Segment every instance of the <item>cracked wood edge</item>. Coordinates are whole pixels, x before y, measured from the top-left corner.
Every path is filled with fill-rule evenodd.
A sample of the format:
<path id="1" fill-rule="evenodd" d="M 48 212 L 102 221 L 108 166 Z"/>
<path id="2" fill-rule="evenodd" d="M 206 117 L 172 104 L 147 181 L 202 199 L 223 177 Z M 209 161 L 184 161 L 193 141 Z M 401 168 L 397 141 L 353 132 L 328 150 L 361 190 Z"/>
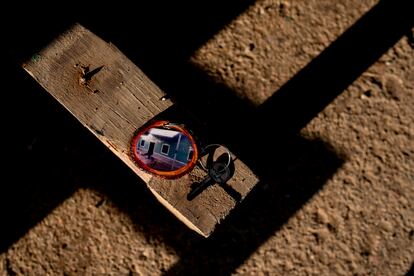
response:
<path id="1" fill-rule="evenodd" d="M 127 58 L 113 45 L 104 41 L 80 25 L 76 24 L 38 53 L 28 62 L 23 64 L 23 68 L 46 90 L 115 154 L 124 162 L 140 177 L 147 183 L 152 176 L 140 170 L 129 157 L 129 143 L 132 133 L 150 119 L 172 105 L 171 101 L 160 101 L 165 94 L 144 75 L 142 71 Z M 100 66 L 105 66 L 90 80 L 90 86 L 100 92 L 94 93 L 80 84 L 79 79 L 82 65 L 87 65 L 93 69 Z"/>

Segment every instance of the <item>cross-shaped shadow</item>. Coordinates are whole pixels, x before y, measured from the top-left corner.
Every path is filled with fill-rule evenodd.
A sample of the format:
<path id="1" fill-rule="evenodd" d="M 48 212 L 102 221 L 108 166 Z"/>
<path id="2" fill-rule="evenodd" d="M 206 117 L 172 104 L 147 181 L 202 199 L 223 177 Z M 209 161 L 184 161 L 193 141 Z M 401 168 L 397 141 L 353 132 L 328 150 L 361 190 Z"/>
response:
<path id="1" fill-rule="evenodd" d="M 174 4 L 161 13 L 153 5 L 138 11 L 122 7 L 122 17 L 111 7 L 97 14 L 83 13 L 77 18 L 59 19 L 60 24 L 38 23 L 46 29 L 45 37 L 32 37 L 33 41 L 28 41 L 26 36 L 21 36 L 20 44 L 7 50 L 10 54 L 33 53 L 33 49 L 43 45 L 74 21 L 78 21 L 105 39 L 113 42 L 163 89 L 170 94 L 185 108 L 190 110 L 207 123 L 209 129 L 217 133 L 218 142 L 228 145 L 259 177 L 261 181 L 258 186 L 209 239 L 204 239 L 191 232 L 159 205 L 133 173 L 110 153 L 68 113 L 39 87 L 13 62 L 9 72 L 5 100 L 12 108 L 3 109 L 6 128 L 4 156 L 8 163 L 4 169 L 5 174 L 0 197 L 0 219 L 5 222 L 0 231 L 0 252 L 6 250 L 29 229 L 85 183 L 102 194 L 103 198 L 110 200 L 131 217 L 147 237 L 160 239 L 176 251 L 180 259 L 166 274 L 229 274 L 273 234 L 307 201 L 318 191 L 342 164 L 344 157 L 321 140 L 308 141 L 297 133 L 363 72 L 400 39 L 414 25 L 406 3 L 386 0 L 378 4 L 287 83 L 259 108 L 254 108 L 236 97 L 227 88 L 213 83 L 202 73 L 187 63 L 190 54 L 248 6 L 250 1 L 225 5 L 209 1 L 201 8 L 195 8 L 191 15 Z M 264 154 L 250 146 L 249 133 L 267 128 L 274 128 L 279 135 L 270 137 L 274 146 Z M 150 23 L 162 19 L 161 28 Z"/>

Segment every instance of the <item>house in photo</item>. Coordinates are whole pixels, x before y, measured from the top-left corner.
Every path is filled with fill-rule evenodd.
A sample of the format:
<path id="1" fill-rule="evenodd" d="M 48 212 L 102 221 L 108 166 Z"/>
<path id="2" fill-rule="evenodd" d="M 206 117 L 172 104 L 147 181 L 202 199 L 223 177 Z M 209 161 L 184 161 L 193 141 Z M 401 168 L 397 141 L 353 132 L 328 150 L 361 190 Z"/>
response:
<path id="1" fill-rule="evenodd" d="M 192 159 L 194 151 L 192 144 L 188 137 L 181 132 L 173 130 L 157 128 L 151 128 L 141 136 L 136 149 L 140 160 L 153 169 L 164 171 L 174 171 L 188 164 L 188 162 Z"/>

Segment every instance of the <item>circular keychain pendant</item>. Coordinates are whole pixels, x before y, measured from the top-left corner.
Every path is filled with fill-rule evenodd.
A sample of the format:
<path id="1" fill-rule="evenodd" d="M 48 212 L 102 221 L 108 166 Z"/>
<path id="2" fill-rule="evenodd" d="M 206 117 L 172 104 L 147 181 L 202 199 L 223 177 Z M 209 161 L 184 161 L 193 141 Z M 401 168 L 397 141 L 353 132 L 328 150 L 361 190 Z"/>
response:
<path id="1" fill-rule="evenodd" d="M 137 131 L 131 141 L 131 157 L 138 166 L 145 171 L 154 175 L 171 179 L 180 177 L 192 170 L 198 159 L 198 150 L 195 140 L 188 130 L 180 125 L 174 124 L 168 121 L 157 121 Z"/>

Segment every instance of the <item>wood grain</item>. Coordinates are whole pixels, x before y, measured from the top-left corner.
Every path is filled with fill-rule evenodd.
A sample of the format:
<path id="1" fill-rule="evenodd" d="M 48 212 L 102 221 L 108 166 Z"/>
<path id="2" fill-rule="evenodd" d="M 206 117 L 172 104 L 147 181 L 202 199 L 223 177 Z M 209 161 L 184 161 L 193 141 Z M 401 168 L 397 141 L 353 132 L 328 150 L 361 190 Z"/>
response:
<path id="1" fill-rule="evenodd" d="M 131 168 L 147 185 L 160 202 L 189 227 L 205 237 L 209 236 L 220 221 L 224 219 L 240 200 L 244 198 L 257 183 L 258 179 L 245 164 L 233 155 L 235 172 L 233 176 L 225 185 L 241 197 L 236 200 L 222 186 L 212 185 L 191 201 L 187 201 L 187 195 L 190 189 L 191 184 L 207 175 L 198 165 L 190 174 L 175 180 L 167 180 L 152 176 L 140 170 L 130 158 L 129 153 L 129 145 L 134 132 L 162 112 L 173 106 L 172 101 L 162 99 L 165 95 L 144 73 L 113 45 L 104 41 L 94 34 L 77 23 L 23 65 L 23 68 L 102 142 L 117 156 Z M 94 73 L 85 77 L 85 70 Z"/>

